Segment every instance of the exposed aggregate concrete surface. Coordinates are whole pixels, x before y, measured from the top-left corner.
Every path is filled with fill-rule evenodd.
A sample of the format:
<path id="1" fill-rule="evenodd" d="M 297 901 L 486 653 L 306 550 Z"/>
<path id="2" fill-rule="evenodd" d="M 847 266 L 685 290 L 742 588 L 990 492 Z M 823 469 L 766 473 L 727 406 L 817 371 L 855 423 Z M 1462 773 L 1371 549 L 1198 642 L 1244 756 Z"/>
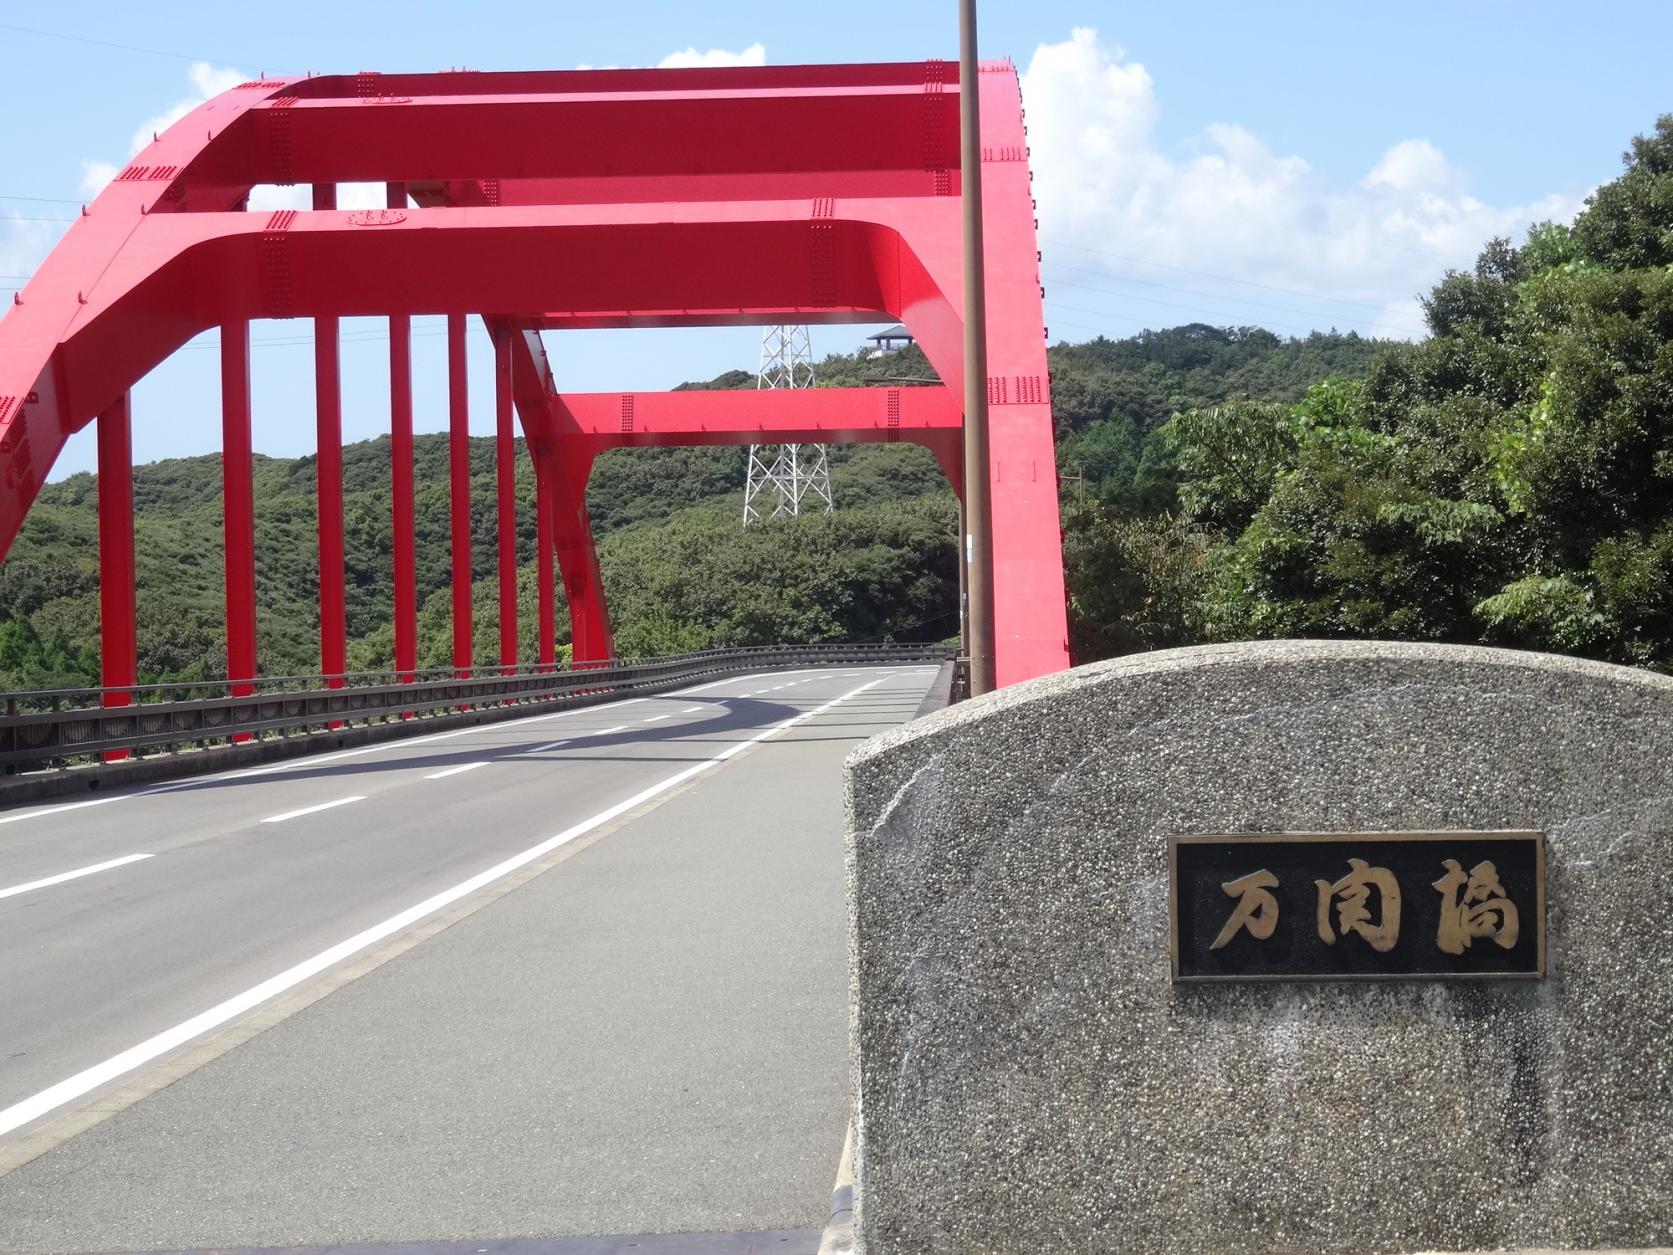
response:
<path id="1" fill-rule="evenodd" d="M 1381 1252 L 1539 1246 L 1566 1249 L 1673 1245 L 1673 720 L 1673 679 L 1604 664 L 1475 647 L 1277 641 L 1170 651 L 1078 668 L 971 701 L 868 741 L 849 758 L 849 891 L 858 1240 L 862 1255 L 1082 1252 Z M 1174 985 L 1169 977 L 1167 838 L 1174 833 L 1538 829 L 1548 834 L 1548 978 L 1540 982 Z"/>

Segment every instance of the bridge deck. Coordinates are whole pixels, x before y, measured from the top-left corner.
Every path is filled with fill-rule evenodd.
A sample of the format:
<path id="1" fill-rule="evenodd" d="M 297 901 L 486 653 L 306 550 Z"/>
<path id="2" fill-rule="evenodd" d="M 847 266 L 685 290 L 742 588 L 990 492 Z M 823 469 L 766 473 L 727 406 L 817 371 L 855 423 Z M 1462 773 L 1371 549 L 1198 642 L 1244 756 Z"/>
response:
<path id="1" fill-rule="evenodd" d="M 846 1113 L 846 986 L 839 762 L 856 740 L 911 716 L 934 668 L 851 669 L 737 678 L 698 691 L 603 707 L 245 777 L 198 783 L 0 825 L 0 889 L 141 851 L 154 857 L 0 900 L 0 951 L 8 997 L 0 1102 L 14 1104 L 409 905 L 615 806 L 622 812 L 268 1003 L 256 1037 L 237 1023 L 88 1094 L 96 1112 L 47 1114 L 0 1140 L 0 1171 L 27 1149 L 58 1143 L 0 1177 L 0 1250 L 55 1252 L 700 1232 L 814 1231 L 824 1220 Z M 636 803 L 648 789 L 731 750 L 733 756 Z M 779 720 L 811 717 L 741 753 L 734 751 Z M 348 796 L 362 800 L 282 818 Z M 65 1133 L 115 1111 L 67 1141 Z"/>

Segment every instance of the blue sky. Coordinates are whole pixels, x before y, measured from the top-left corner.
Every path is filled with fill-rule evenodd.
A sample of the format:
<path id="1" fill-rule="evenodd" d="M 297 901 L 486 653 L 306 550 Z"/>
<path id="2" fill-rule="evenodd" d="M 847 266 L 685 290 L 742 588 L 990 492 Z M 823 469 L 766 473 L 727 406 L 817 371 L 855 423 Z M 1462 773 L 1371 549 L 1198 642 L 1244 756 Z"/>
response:
<path id="1" fill-rule="evenodd" d="M 1594 6 L 1497 0 L 1409 1 L 1401 6 L 1325 3 L 1123 5 L 1055 0 L 983 4 L 983 55 L 1013 57 L 1024 72 L 1053 340 L 1194 322 L 1259 323 L 1288 334 L 1328 326 L 1394 335 L 1420 334 L 1414 299 L 1449 266 L 1467 265 L 1486 237 L 1575 212 L 1590 189 L 1615 174 L 1626 142 L 1673 105 L 1664 62 L 1673 41 L 1673 4 L 1621 3 Z M 11 4 L 0 8 L 0 44 L 7 66 L 0 101 L 0 289 L 18 286 L 64 226 L 76 203 L 128 157 L 135 132 L 222 83 L 261 72 L 535 68 L 658 64 L 671 55 L 782 63 L 956 56 L 952 0 L 791 6 L 753 3 L 478 4 L 137 6 L 93 0 L 71 7 Z M 756 362 L 757 333 L 731 331 L 575 333 L 547 337 L 563 386 L 657 388 Z M 139 459 L 212 452 L 219 446 L 213 351 L 187 347 L 135 389 Z M 310 357 L 298 323 L 256 325 L 257 449 L 287 456 L 312 451 Z M 374 322 L 350 327 L 345 352 L 345 431 L 352 439 L 387 430 L 386 349 Z M 440 324 L 421 319 L 414 350 L 419 429 L 446 426 Z M 472 358 L 474 427 L 492 430 L 486 356 L 479 336 Z M 852 348 L 857 329 L 814 329 L 815 354 Z M 85 432 L 58 463 L 54 478 L 93 464 Z"/>

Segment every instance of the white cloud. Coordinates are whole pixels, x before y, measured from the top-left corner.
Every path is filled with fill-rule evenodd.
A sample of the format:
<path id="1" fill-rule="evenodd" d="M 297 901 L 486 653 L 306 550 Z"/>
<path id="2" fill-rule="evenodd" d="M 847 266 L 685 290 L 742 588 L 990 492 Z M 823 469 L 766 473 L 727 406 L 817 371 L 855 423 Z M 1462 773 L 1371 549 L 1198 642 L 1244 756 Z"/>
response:
<path id="1" fill-rule="evenodd" d="M 0 317 L 4 315 L 12 300 L 12 293 L 3 289 L 22 288 L 24 279 L 11 277 L 31 275 L 47 254 L 63 228 L 58 225 L 29 220 L 33 215 L 0 209 L 0 276 L 7 276 L 0 279 Z"/>
<path id="2" fill-rule="evenodd" d="M 694 47 L 668 54 L 658 64 L 658 68 L 677 68 L 739 66 L 760 66 L 766 64 L 766 51 L 762 43 L 757 42 L 740 51 L 736 52 L 720 49 L 713 49 L 703 52 Z"/>
<path id="3" fill-rule="evenodd" d="M 131 136 L 128 157 L 136 155 L 171 126 L 206 101 L 246 81 L 247 75 L 235 69 L 215 66 L 207 62 L 198 61 L 191 64 L 187 75 L 194 91 L 173 105 L 142 122 Z M 81 189 L 90 196 L 96 195 L 122 169 L 120 165 L 100 159 L 84 159 Z"/>
<path id="4" fill-rule="evenodd" d="M 157 136 L 203 103 L 247 80 L 249 76 L 240 71 L 199 61 L 191 64 L 187 73 L 195 91 L 165 110 L 141 123 L 130 140 L 130 155 L 137 154 Z"/>
<path id="5" fill-rule="evenodd" d="M 379 183 L 344 183 L 337 186 L 337 200 L 338 208 L 344 210 L 377 209 L 384 208 L 387 203 L 386 185 Z"/>
<path id="6" fill-rule="evenodd" d="M 1200 155 L 1180 159 L 1158 150 L 1154 134 L 1160 108 L 1149 71 L 1087 28 L 1077 28 L 1068 41 L 1038 46 L 1022 79 L 1043 249 L 1049 261 L 1146 281 L 1144 292 L 1124 287 L 1135 303 L 1124 311 L 1157 327 L 1201 317 L 1181 308 L 1151 313 L 1164 302 L 1202 306 L 1211 291 L 1247 304 L 1212 321 L 1247 321 L 1285 330 L 1336 323 L 1382 334 L 1420 335 L 1421 321 L 1414 295 L 1432 285 L 1448 267 L 1468 267 L 1483 243 L 1493 235 L 1518 235 L 1530 222 L 1569 218 L 1581 206 L 1578 199 L 1553 194 L 1528 205 L 1490 205 L 1467 194 L 1465 175 L 1427 138 L 1403 139 L 1375 158 L 1363 179 L 1347 187 L 1322 176 L 1301 156 L 1275 154 L 1262 139 L 1236 123 L 1205 126 Z M 1100 289 L 1095 293 L 1058 293 L 1061 300 L 1081 307 L 1096 299 L 1112 309 L 1122 299 Z M 1242 280 L 1245 285 L 1221 283 L 1210 275 Z M 1249 284 L 1289 289 L 1281 295 Z M 1051 299 L 1053 269 L 1045 278 Z"/>
<path id="7" fill-rule="evenodd" d="M 199 61 L 192 63 L 187 73 L 193 92 L 140 124 L 131 138 L 128 157 L 136 155 L 169 127 L 206 101 L 246 81 L 247 76 L 236 70 Z M 260 185 L 252 189 L 249 201 L 250 211 L 265 212 L 282 209 L 308 209 L 311 205 L 311 192 L 307 186 Z M 342 184 L 338 190 L 338 206 L 343 209 L 382 208 L 386 202 L 383 184 Z M 84 159 L 81 190 L 93 197 L 120 172 L 122 165 L 99 159 Z"/>
<path id="8" fill-rule="evenodd" d="M 1452 167 L 1441 150 L 1426 139 L 1401 140 L 1390 147 L 1365 178 L 1364 185 L 1369 188 L 1386 187 L 1399 191 L 1434 191 L 1444 193 L 1458 193 L 1462 186 L 1461 172 Z"/>
<path id="9" fill-rule="evenodd" d="M 90 197 L 96 196 L 119 172 L 121 167 L 113 163 L 95 159 L 82 159 L 83 174 L 79 184 L 79 189 Z"/>
<path id="10" fill-rule="evenodd" d="M 306 185 L 258 185 L 252 188 L 248 198 L 247 207 L 250 211 L 270 213 L 279 210 L 307 210 L 312 208 L 312 189 Z"/>
<path id="11" fill-rule="evenodd" d="M 309 184 L 291 185 L 257 185 L 251 189 L 247 207 L 251 212 L 269 212 L 286 209 L 307 210 L 312 208 L 312 192 Z M 387 205 L 386 185 L 382 183 L 342 183 L 337 186 L 337 208 L 341 210 L 380 209 Z"/>
<path id="12" fill-rule="evenodd" d="M 158 136 L 201 104 L 246 80 L 241 71 L 200 61 L 191 63 L 187 73 L 191 91 L 175 103 L 140 123 L 131 137 L 128 152 L 121 163 L 97 158 L 83 158 L 80 190 L 91 200 L 140 152 Z M 57 239 L 58 228 L 20 220 L 16 215 L 0 214 L 0 274 L 30 274 Z M 668 54 L 658 65 L 662 67 L 727 66 L 756 66 L 766 64 L 765 45 L 757 42 L 740 51 L 690 48 Z M 306 209 L 312 204 L 308 188 L 300 186 L 286 187 L 264 185 L 253 188 L 248 208 L 262 213 L 285 208 Z M 344 184 L 338 188 L 338 206 L 343 209 L 382 208 L 386 201 L 382 184 Z"/>

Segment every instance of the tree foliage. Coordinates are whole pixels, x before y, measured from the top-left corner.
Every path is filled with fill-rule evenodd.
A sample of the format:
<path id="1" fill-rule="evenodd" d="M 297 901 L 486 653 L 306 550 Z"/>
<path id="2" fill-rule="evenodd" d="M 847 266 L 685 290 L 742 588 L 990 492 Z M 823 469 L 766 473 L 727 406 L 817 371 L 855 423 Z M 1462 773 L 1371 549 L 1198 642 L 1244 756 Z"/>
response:
<path id="1" fill-rule="evenodd" d="M 1491 240 L 1472 271 L 1449 273 L 1423 301 L 1431 334 L 1421 343 L 1382 346 L 1359 378 L 1325 378 L 1290 405 L 1262 399 L 1183 409 L 1156 430 L 1171 455 L 1182 533 L 1131 578 L 1144 590 L 1184 566 L 1212 571 L 1201 592 L 1160 635 L 1172 640 L 1280 636 L 1361 636 L 1500 643 L 1673 669 L 1673 117 L 1665 117 L 1626 154 L 1626 173 L 1594 194 L 1572 227 L 1539 223 L 1520 246 Z M 1134 561 L 1131 537 L 1105 523 L 1107 560 Z M 1123 647 L 1120 641 L 1082 630 L 1091 654 Z M 1103 624 L 1133 613 L 1131 599 L 1097 615 Z M 1074 588 L 1076 603 L 1090 602 L 1089 590 Z"/>
<path id="2" fill-rule="evenodd" d="M 1079 660 L 1198 641 L 1277 636 L 1356 636 L 1506 643 L 1673 670 L 1673 116 L 1633 142 L 1621 177 L 1597 190 L 1573 225 L 1538 223 L 1520 244 L 1490 240 L 1472 270 L 1449 273 L 1423 300 L 1430 336 L 1410 345 L 1329 332 L 1288 340 L 1256 327 L 1188 326 L 1049 349 L 1074 653 Z M 832 448 L 837 513 L 740 528 L 744 451 L 733 447 L 618 450 L 598 458 L 587 495 L 619 643 L 629 656 L 727 644 L 946 637 L 957 628 L 954 502 L 934 458 L 914 445 Z M 219 458 L 164 461 L 135 469 L 141 672 L 145 679 L 215 677 L 224 666 Z M 0 683 L 13 688 L 96 682 L 98 647 L 96 483 L 84 473 L 45 487 L 0 573 Z M 255 458 L 260 667 L 269 674 L 317 667 L 314 459 Z M 391 664 L 389 445 L 384 438 L 344 450 L 350 664 L 373 669 Z M 447 442 L 421 435 L 416 448 L 421 663 L 443 666 L 451 657 Z M 497 658 L 495 451 L 485 439 L 471 444 L 474 628 L 478 659 Z M 831 354 L 816 367 L 821 387 L 934 379 L 923 353 L 913 346 L 895 354 Z M 518 455 L 519 637 L 527 657 L 535 644 L 533 477 Z M 735 369 L 691 388 L 753 388 L 753 373 Z M 559 639 L 569 636 L 560 594 Z"/>

